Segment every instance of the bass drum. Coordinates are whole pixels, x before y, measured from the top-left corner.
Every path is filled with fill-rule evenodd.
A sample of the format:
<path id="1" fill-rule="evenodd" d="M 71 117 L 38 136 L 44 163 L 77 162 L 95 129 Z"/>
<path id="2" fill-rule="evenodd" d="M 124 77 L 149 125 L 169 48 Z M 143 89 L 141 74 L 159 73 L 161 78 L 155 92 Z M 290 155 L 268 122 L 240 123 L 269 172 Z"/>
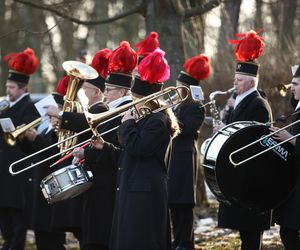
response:
<path id="1" fill-rule="evenodd" d="M 269 126 L 255 122 L 242 121 L 230 124 L 219 130 L 210 140 L 206 148 L 203 161 L 204 173 L 208 187 L 219 201 L 238 207 L 252 210 L 263 211 L 274 208 L 286 199 L 294 188 L 296 179 L 296 170 L 293 163 L 293 146 L 288 142 L 277 147 L 255 158 L 236 167 L 230 163 L 229 158 L 230 153 L 268 134 L 269 134 Z M 237 154 L 233 158 L 234 162 L 238 162 L 266 149 L 278 143 L 272 137 L 268 137 Z"/>

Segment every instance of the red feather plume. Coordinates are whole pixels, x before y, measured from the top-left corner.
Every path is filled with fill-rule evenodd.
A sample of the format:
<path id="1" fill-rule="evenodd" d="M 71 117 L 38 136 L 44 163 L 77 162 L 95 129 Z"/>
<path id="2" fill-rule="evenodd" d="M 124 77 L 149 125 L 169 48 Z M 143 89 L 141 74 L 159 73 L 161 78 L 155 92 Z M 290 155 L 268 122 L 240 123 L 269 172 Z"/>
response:
<path id="1" fill-rule="evenodd" d="M 133 46 L 138 48 L 137 54 L 143 56 L 143 57 L 154 51 L 156 49 L 160 47 L 160 45 L 158 39 L 158 33 L 156 32 L 151 32 L 148 37 L 147 37 L 143 40 L 140 42 L 135 44 L 135 45 Z"/>
<path id="2" fill-rule="evenodd" d="M 109 59 L 112 52 L 110 49 L 106 48 L 98 51 L 97 51 L 93 59 L 92 58 L 91 66 L 95 69 L 97 70 L 98 74 L 102 76 L 105 79 L 107 77 L 108 73 Z"/>
<path id="3" fill-rule="evenodd" d="M 131 74 L 131 73 L 136 66 L 137 64 L 137 54 L 130 46 L 129 42 L 125 41 L 122 41 L 119 47 L 114 50 L 111 54 L 109 61 L 109 72 L 115 72 L 120 73 Z"/>
<path id="4" fill-rule="evenodd" d="M 169 79 L 170 75 L 170 68 L 167 61 L 164 57 L 165 53 L 164 51 L 158 48 L 157 48 L 140 62 L 138 69 L 141 79 L 150 83 L 156 83 L 163 82 Z"/>
<path id="5" fill-rule="evenodd" d="M 69 80 L 69 76 L 67 75 L 63 77 L 59 80 L 59 81 L 57 85 L 56 90 L 59 94 L 64 95 L 62 96 L 66 95 L 68 87 Z"/>
<path id="6" fill-rule="evenodd" d="M 236 37 L 244 37 L 240 40 L 229 40 L 230 43 L 235 44 L 236 44 L 236 46 L 234 54 L 237 60 L 243 62 L 253 60 L 257 58 L 262 54 L 264 47 L 264 43 L 263 38 L 259 36 L 257 32 L 256 32 L 252 30 L 244 34 L 236 34 Z"/>
<path id="7" fill-rule="evenodd" d="M 203 80 L 209 77 L 210 73 L 211 73 L 210 60 L 207 55 L 203 54 L 201 54 L 190 58 L 187 60 L 186 61 L 183 66 L 184 69 L 189 75 L 198 80 Z"/>
<path id="8" fill-rule="evenodd" d="M 37 69 L 39 65 L 39 61 L 35 54 L 34 50 L 30 48 L 28 48 L 23 51 L 18 53 L 11 53 L 4 57 L 4 61 L 9 61 L 8 64 L 9 68 L 14 71 L 28 75 L 33 74 Z"/>

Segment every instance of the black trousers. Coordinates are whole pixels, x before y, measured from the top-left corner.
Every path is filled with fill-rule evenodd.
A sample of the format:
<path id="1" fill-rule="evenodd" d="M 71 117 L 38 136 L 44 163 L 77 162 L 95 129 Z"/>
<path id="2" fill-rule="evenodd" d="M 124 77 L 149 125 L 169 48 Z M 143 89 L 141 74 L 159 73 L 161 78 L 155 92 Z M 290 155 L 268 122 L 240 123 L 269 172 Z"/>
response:
<path id="1" fill-rule="evenodd" d="M 25 216 L 23 211 L 21 210 L 16 209 L 12 208 L 1 208 L 0 211 L 0 227 L 2 235 L 4 242 L 2 249 L 5 250 L 24 250 L 25 246 L 26 234 L 27 230 L 26 225 L 26 216 Z"/>
<path id="2" fill-rule="evenodd" d="M 241 250 L 261 250 L 262 240 L 263 231 L 261 230 L 240 230 L 239 233 L 240 233 L 241 245 Z"/>
<path id="3" fill-rule="evenodd" d="M 173 237 L 174 239 L 172 244 L 174 249 L 178 248 L 179 249 L 194 250 L 194 215 L 193 211 L 194 205 L 190 204 L 169 204 L 171 219 L 172 225 L 172 229 Z"/>
<path id="4" fill-rule="evenodd" d="M 296 250 L 300 249 L 300 241 L 299 230 L 292 229 L 280 226 L 280 234 L 281 240 L 286 250 Z"/>
<path id="5" fill-rule="evenodd" d="M 43 231 L 35 230 L 35 238 L 37 250 L 64 250 L 66 249 L 64 245 L 65 243 L 65 233 L 63 232 L 55 232 Z"/>

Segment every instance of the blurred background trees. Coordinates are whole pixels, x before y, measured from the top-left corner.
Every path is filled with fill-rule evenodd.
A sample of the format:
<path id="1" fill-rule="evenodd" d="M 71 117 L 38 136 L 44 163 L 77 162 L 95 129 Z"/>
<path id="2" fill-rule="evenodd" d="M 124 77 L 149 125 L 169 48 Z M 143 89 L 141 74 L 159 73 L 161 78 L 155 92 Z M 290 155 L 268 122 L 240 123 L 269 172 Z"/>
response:
<path id="1" fill-rule="evenodd" d="M 291 76 L 290 65 L 299 64 L 300 33 L 298 32 L 300 24 L 300 0 L 144 0 L 43 0 L 39 1 L 29 0 L 0 0 L 0 57 L 1 61 L 0 74 L 1 81 L 0 88 L 0 96 L 5 94 L 5 83 L 7 75 L 7 63 L 1 60 L 6 54 L 19 51 L 29 47 L 34 49 L 41 61 L 41 66 L 37 74 L 32 77 L 30 86 L 32 92 L 50 92 L 54 90 L 58 80 L 64 73 L 61 65 L 63 61 L 75 59 L 81 49 L 88 50 L 88 61 L 97 50 L 107 47 L 114 50 L 122 40 L 128 40 L 132 46 L 153 31 L 158 31 L 161 48 L 166 51 L 166 57 L 171 67 L 171 79 L 165 84 L 173 85 L 185 59 L 194 55 L 205 52 L 212 58 L 212 76 L 206 81 L 202 83 L 206 99 L 210 92 L 217 90 L 225 90 L 232 87 L 235 64 L 232 45 L 228 44 L 227 40 L 234 38 L 236 33 L 244 33 L 252 29 L 257 30 L 263 29 L 262 34 L 265 40 L 265 50 L 259 61 L 261 65 L 260 72 L 260 88 L 265 91 L 273 109 L 274 118 L 291 111 L 287 104 L 290 96 L 284 97 L 279 95 L 276 86 L 281 83 L 289 83 Z M 220 108 L 224 107 L 226 97 L 219 97 L 216 101 Z M 204 127 L 203 137 L 207 137 L 210 132 L 210 128 Z"/>

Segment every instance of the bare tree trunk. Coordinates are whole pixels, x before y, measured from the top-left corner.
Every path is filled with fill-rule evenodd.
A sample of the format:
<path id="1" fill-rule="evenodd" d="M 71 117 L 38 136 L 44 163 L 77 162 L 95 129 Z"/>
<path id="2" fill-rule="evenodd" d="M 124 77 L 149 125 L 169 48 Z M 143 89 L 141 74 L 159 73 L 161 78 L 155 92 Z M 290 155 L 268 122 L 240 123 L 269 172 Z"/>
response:
<path id="1" fill-rule="evenodd" d="M 254 24 L 255 30 L 257 30 L 261 28 L 263 28 L 262 11 L 262 4 L 261 0 L 256 0 L 256 10 Z"/>
<path id="2" fill-rule="evenodd" d="M 238 33 L 239 17 L 240 12 L 241 0 L 233 0 L 231 1 L 225 1 L 225 2 L 221 11 L 221 24 L 218 41 L 217 47 L 217 51 L 215 59 L 213 61 L 214 70 L 215 74 L 214 75 L 223 80 L 219 86 L 222 89 L 228 89 L 229 85 L 232 85 L 232 79 L 234 70 L 235 62 L 235 58 L 234 58 L 232 46 L 228 43 L 228 39 L 233 39 L 235 34 Z"/>
<path id="3" fill-rule="evenodd" d="M 167 86 L 175 85 L 177 76 L 182 68 L 185 56 L 184 55 L 183 35 L 182 24 L 182 17 L 175 12 L 173 6 L 169 0 L 154 0 L 152 1 L 148 1 L 147 7 L 146 20 L 146 27 L 147 33 L 153 31 L 157 31 L 159 34 L 159 39 L 161 48 L 166 52 L 166 57 L 170 66 L 171 74 L 170 80 L 164 84 Z"/>
<path id="4" fill-rule="evenodd" d="M 191 57 L 204 52 L 204 40 L 205 24 L 205 20 L 204 16 L 198 16 L 184 22 L 183 28 L 183 34 L 185 53 L 187 58 Z M 204 4 L 203 0 L 198 1 L 194 0 L 190 0 L 186 1 L 182 1 L 182 4 L 186 10 L 188 8 L 191 9 L 200 6 Z"/>
<path id="5" fill-rule="evenodd" d="M 297 5 L 297 1 L 283 1 L 282 10 L 282 21 L 280 24 L 280 37 L 279 35 L 280 43 L 281 52 L 282 50 L 284 55 L 292 52 L 296 50 L 295 45 L 295 35 L 293 35 L 297 32 L 294 28 L 295 20 Z M 287 62 L 290 59 L 286 58 Z"/>

